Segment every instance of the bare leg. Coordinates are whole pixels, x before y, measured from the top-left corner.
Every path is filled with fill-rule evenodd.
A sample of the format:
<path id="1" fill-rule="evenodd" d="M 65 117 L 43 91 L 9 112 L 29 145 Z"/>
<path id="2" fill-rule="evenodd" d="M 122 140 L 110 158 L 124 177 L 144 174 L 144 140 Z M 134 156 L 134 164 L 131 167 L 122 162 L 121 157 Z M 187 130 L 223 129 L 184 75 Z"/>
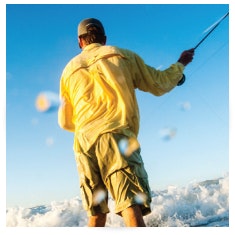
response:
<path id="1" fill-rule="evenodd" d="M 141 210 L 139 206 L 137 204 L 126 209 L 121 213 L 124 220 L 126 226 L 129 227 L 146 227 L 145 223 L 144 222 Z"/>
<path id="2" fill-rule="evenodd" d="M 90 216 L 89 219 L 88 223 L 88 227 L 104 227 L 106 222 L 106 214 L 100 213 L 94 216 Z"/>

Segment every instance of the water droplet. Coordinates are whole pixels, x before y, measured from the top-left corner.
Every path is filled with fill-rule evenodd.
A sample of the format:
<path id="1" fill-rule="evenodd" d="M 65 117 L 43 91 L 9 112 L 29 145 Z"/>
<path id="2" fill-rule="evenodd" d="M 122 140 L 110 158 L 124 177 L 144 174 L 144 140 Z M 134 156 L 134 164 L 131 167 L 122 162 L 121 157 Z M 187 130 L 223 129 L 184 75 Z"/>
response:
<path id="1" fill-rule="evenodd" d="M 142 192 L 138 193 L 135 197 L 135 199 L 136 203 L 140 204 L 144 204 L 146 202 L 147 198 L 146 194 Z"/>
<path id="2" fill-rule="evenodd" d="M 136 138 L 122 138 L 119 142 L 118 144 L 120 153 L 123 155 L 128 157 L 132 155 L 132 153 L 136 151 L 140 147 L 139 143 Z"/>
<path id="3" fill-rule="evenodd" d="M 60 101 L 58 94 L 49 91 L 45 91 L 40 93 L 39 94 L 36 99 L 35 103 L 36 109 L 40 112 L 48 112 L 53 110 L 53 111 L 59 107 L 61 102 Z"/>
<path id="4" fill-rule="evenodd" d="M 174 128 L 163 128 L 163 129 L 159 131 L 161 132 L 159 132 L 162 139 L 167 141 L 173 139 L 176 135 L 177 130 Z"/>
<path id="5" fill-rule="evenodd" d="M 185 101 L 185 102 L 180 103 L 180 109 L 183 111 L 187 111 L 191 109 L 191 103 L 189 101 Z"/>
<path id="6" fill-rule="evenodd" d="M 106 199 L 107 194 L 105 190 L 101 189 L 99 190 L 98 190 L 94 193 L 93 198 L 93 205 L 97 205 L 99 204 Z"/>

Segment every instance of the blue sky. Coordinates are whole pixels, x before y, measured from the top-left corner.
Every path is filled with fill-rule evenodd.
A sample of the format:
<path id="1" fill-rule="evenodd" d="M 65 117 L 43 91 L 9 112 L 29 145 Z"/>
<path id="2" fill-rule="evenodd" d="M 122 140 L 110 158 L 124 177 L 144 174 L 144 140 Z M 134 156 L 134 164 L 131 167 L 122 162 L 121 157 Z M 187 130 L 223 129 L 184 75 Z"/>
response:
<path id="1" fill-rule="evenodd" d="M 6 190 L 7 206 L 33 206 L 53 201 L 68 199 L 79 195 L 79 180 L 73 155 L 73 134 L 60 129 L 57 123 L 57 112 L 43 113 L 38 112 L 35 107 L 35 99 L 41 91 L 50 91 L 58 93 L 60 76 L 66 63 L 80 51 L 77 42 L 77 25 L 83 18 L 92 17 L 100 19 L 105 27 L 107 36 L 107 44 L 114 45 L 132 50 L 139 54 L 147 64 L 160 69 L 165 69 L 177 60 L 183 50 L 193 48 L 205 35 L 204 31 L 217 20 L 229 11 L 229 4 L 183 4 L 99 5 L 92 4 L 72 5 L 29 5 L 7 5 L 6 10 Z M 182 186 L 192 182 L 221 177 L 229 171 L 229 22 L 227 17 L 218 27 L 196 50 L 194 60 L 185 70 L 186 82 L 183 86 L 177 87 L 171 92 L 161 97 L 156 97 L 150 94 L 136 91 L 141 115 L 139 140 L 141 145 L 143 158 L 152 190 L 165 189 L 169 185 L 175 185 Z M 162 134 L 165 130 L 173 130 L 175 134 L 171 139 L 164 139 Z M 187 105 L 182 109 L 182 104 Z"/>

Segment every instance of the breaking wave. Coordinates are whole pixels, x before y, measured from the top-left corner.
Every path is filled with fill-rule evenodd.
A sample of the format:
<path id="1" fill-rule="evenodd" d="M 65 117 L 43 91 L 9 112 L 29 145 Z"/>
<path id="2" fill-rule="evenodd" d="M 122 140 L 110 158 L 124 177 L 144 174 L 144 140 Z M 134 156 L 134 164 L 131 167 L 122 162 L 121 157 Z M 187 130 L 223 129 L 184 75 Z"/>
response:
<path id="1" fill-rule="evenodd" d="M 169 186 L 166 190 L 156 191 L 152 191 L 152 213 L 144 217 L 145 222 L 148 227 L 229 227 L 229 176 L 227 175 L 222 178 L 204 181 L 199 183 L 190 184 L 184 187 Z M 6 209 L 6 225 L 9 227 L 23 226 L 24 227 L 86 227 L 87 223 L 87 216 L 82 206 L 82 203 L 79 197 L 75 197 L 71 199 L 59 202 L 51 201 L 50 205 L 43 205 L 30 208 L 15 207 Z M 110 214 L 108 214 L 106 226 L 109 227 L 124 227 L 124 225 L 121 217 L 114 214 L 114 203 L 112 199 L 109 199 Z"/>

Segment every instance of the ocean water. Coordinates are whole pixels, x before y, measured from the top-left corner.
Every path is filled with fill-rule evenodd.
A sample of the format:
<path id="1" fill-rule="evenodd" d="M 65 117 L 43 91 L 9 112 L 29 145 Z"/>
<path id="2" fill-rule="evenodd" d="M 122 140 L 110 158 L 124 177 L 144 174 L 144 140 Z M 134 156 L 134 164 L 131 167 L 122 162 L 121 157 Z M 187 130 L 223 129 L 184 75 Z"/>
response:
<path id="1" fill-rule="evenodd" d="M 229 227 L 229 176 L 227 175 L 222 178 L 195 183 L 191 183 L 185 187 L 170 186 L 164 190 L 152 192 L 152 213 L 144 217 L 145 222 L 148 227 Z M 87 216 L 82 206 L 82 201 L 77 197 L 71 198 L 73 199 L 58 202 L 54 201 L 47 205 L 42 205 L 31 208 L 13 207 L 15 208 L 7 208 L 6 213 L 6 226 L 9 227 L 79 227 L 86 227 L 87 223 Z M 109 199 L 109 206 L 111 211 L 108 215 L 107 220 L 106 227 L 124 227 L 124 225 L 121 217 L 113 213 L 114 207 L 114 203 L 112 199 Z"/>

